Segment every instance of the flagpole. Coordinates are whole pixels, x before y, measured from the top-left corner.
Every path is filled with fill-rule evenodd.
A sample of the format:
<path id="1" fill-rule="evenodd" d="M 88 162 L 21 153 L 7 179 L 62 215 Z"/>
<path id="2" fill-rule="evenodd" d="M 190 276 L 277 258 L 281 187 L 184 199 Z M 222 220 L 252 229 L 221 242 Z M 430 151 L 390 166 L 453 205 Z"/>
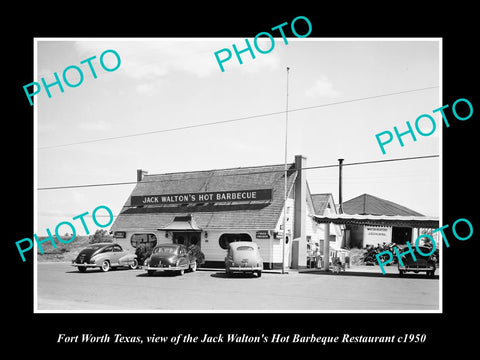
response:
<path id="1" fill-rule="evenodd" d="M 286 219 L 287 213 L 286 215 L 287 195 L 287 169 L 288 171 L 287 164 L 287 151 L 288 129 L 288 83 L 289 67 L 286 68 L 287 72 L 286 97 L 286 101 L 285 124 L 285 142 L 284 147 L 285 151 L 284 158 L 284 194 L 283 229 L 282 255 L 282 274 L 286 273 L 285 272 L 285 258 L 286 236 Z"/>

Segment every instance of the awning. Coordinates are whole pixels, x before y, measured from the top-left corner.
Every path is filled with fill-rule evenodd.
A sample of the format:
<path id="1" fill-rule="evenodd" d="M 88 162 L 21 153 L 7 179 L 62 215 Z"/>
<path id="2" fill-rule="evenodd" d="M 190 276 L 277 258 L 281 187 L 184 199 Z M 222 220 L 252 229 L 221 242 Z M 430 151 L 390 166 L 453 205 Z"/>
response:
<path id="1" fill-rule="evenodd" d="M 173 231 L 181 231 L 185 232 L 192 231 L 201 231 L 202 229 L 198 226 L 190 214 L 189 216 L 177 216 L 167 225 L 163 228 L 158 230 Z"/>
<path id="2" fill-rule="evenodd" d="M 439 228 L 439 219 L 434 217 L 416 216 L 403 216 L 397 215 L 393 216 L 381 215 L 362 215 L 354 214 L 356 215 L 342 214 L 332 214 L 327 216 L 313 215 L 312 218 L 318 223 L 328 223 L 348 225 L 350 224 L 355 225 L 387 226 L 407 227 L 418 228 Z"/>

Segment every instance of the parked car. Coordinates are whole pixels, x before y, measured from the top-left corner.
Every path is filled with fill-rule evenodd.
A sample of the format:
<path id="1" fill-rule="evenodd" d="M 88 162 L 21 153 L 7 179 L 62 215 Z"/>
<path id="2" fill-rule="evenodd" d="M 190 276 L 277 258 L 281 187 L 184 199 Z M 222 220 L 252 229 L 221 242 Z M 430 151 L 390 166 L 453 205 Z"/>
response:
<path id="1" fill-rule="evenodd" d="M 72 266 L 77 267 L 80 272 L 85 272 L 89 268 L 98 267 L 104 272 L 108 272 L 111 268 L 120 267 L 128 267 L 131 269 L 137 268 L 138 263 L 135 255 L 123 250 L 121 246 L 117 244 L 109 242 L 110 243 L 98 243 L 92 244 L 82 250 L 74 260 L 72 260 Z"/>
<path id="2" fill-rule="evenodd" d="M 229 275 L 235 272 L 246 273 L 255 273 L 257 277 L 261 277 L 263 268 L 263 260 L 260 254 L 259 247 L 256 243 L 248 241 L 238 241 L 229 243 L 227 256 L 225 259 L 226 274 Z"/>
<path id="3" fill-rule="evenodd" d="M 410 271 L 417 273 L 425 271 L 427 275 L 433 277 L 436 269 L 435 258 L 433 254 L 429 256 L 424 256 L 419 253 L 416 248 L 413 249 L 416 260 L 416 262 L 413 258 L 410 253 L 402 257 L 403 267 L 398 261 L 398 266 L 399 274 L 402 275 L 407 272 Z M 430 253 L 432 249 L 428 247 L 418 246 L 419 250 L 423 253 L 426 254 Z M 400 251 L 403 252 L 404 250 Z"/>
<path id="4" fill-rule="evenodd" d="M 144 263 L 148 275 L 152 275 L 158 271 L 162 271 L 175 272 L 181 275 L 183 275 L 186 269 L 192 272 L 197 270 L 197 257 L 194 252 L 188 251 L 185 245 L 181 244 L 162 244 L 155 247 L 150 257 Z"/>

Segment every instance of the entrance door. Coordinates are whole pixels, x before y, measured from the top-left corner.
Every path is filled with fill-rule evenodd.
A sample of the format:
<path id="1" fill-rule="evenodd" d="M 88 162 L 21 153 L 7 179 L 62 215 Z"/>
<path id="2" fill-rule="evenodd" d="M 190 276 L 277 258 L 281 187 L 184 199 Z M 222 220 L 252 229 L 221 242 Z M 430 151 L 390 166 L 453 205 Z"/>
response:
<path id="1" fill-rule="evenodd" d="M 393 227 L 392 230 L 392 242 L 396 244 L 406 244 L 411 242 L 412 236 L 412 228 L 406 227 Z"/>
<path id="2" fill-rule="evenodd" d="M 191 245 L 196 245 L 201 248 L 201 242 L 200 240 L 201 232 L 173 232 L 173 243 L 176 244 L 184 244 L 187 248 Z"/>

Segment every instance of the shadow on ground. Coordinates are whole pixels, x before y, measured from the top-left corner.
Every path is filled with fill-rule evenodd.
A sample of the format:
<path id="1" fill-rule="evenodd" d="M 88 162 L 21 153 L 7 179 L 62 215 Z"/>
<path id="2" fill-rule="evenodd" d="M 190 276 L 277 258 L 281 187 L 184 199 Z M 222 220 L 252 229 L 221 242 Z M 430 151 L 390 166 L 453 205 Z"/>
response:
<path id="1" fill-rule="evenodd" d="M 226 272 L 216 272 L 212 274 L 209 276 L 216 278 L 228 279 L 232 278 L 247 279 L 257 278 L 258 277 L 254 274 L 248 273 L 234 273 L 227 275 Z"/>

